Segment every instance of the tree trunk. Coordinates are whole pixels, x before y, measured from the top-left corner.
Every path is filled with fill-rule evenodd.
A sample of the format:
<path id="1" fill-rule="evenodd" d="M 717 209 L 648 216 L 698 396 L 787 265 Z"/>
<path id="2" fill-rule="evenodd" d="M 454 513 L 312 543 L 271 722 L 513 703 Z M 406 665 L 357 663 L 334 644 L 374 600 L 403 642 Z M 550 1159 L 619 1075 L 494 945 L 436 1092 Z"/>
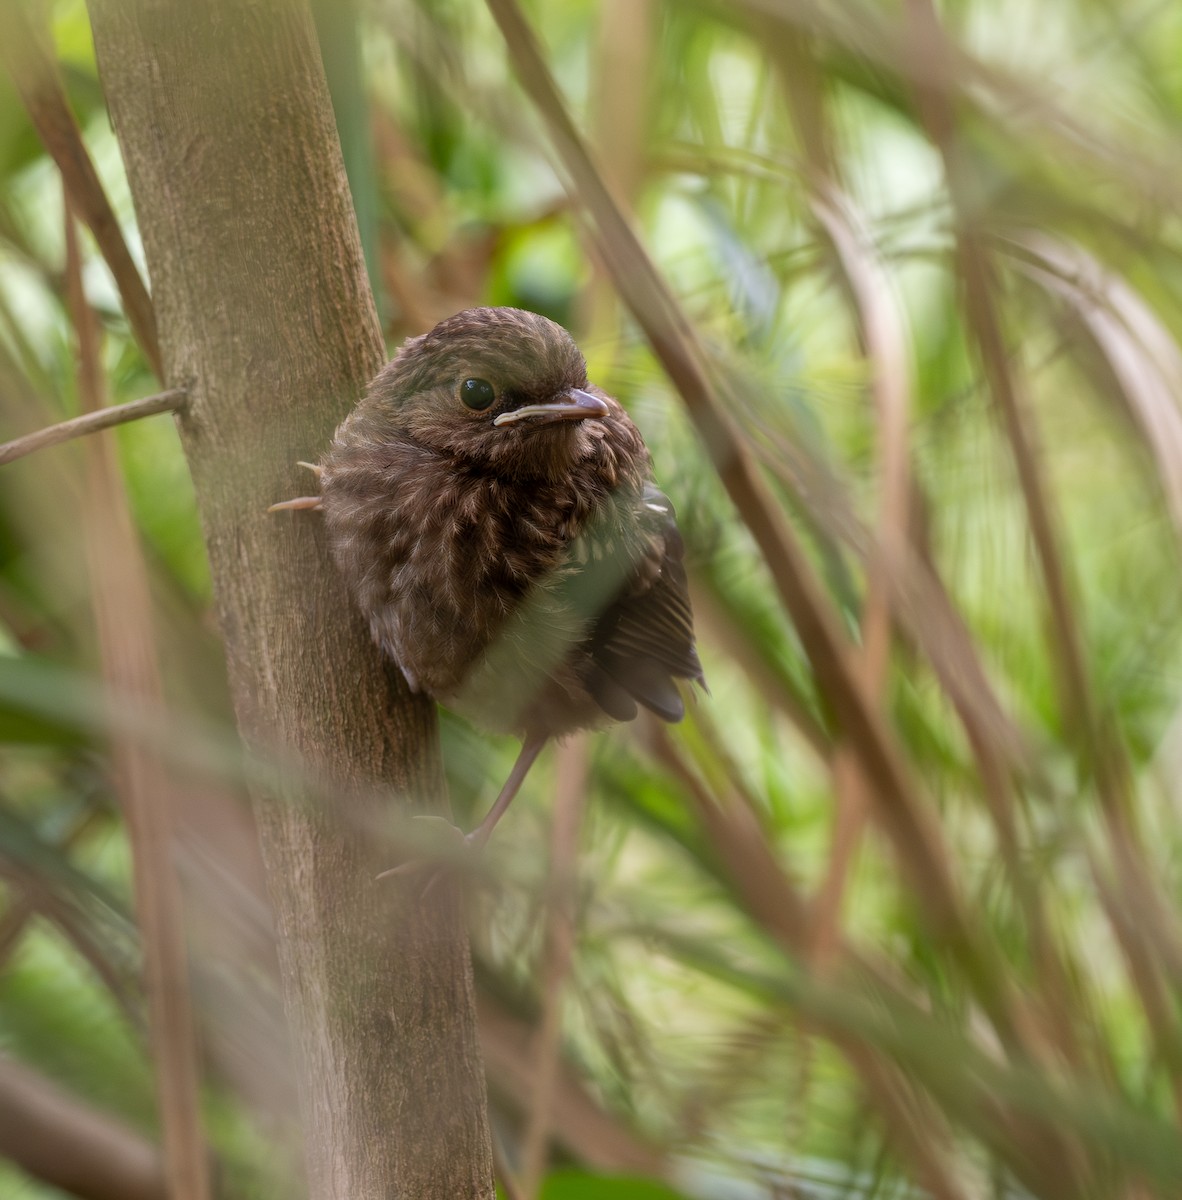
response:
<path id="1" fill-rule="evenodd" d="M 304 3 L 282 0 L 90 0 L 102 80 L 127 168 L 149 267 L 168 384 L 187 387 L 191 402 L 179 421 L 201 511 L 239 726 L 247 743 L 272 758 L 300 763 L 287 793 L 255 796 L 276 916 L 286 1003 L 298 1048 L 310 1193 L 333 1200 L 493 1197 L 491 1154 L 466 942 L 456 906 L 439 898 L 420 912 L 415 885 L 373 878 L 393 861 L 377 832 L 392 805 L 438 807 L 444 804 L 433 708 L 410 695 L 379 658 L 329 562 L 316 514 L 266 515 L 267 505 L 309 487 L 295 460 L 316 458 L 383 358 L 310 16 Z M 314 800 L 297 781 L 311 774 L 320 784 Z"/>

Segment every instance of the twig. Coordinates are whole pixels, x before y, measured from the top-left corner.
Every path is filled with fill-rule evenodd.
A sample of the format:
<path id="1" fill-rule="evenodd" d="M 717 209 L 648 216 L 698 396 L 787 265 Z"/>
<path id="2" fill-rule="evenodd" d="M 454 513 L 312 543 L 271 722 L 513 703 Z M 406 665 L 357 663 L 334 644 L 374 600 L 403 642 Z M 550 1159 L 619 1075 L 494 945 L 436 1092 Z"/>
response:
<path id="1" fill-rule="evenodd" d="M 7 6 L 4 37 L 0 39 L 0 56 L 42 141 L 56 163 L 71 205 L 90 229 L 116 283 L 129 324 L 157 378 L 164 379 L 152 299 L 132 257 L 71 110 L 54 57 L 44 32 L 30 25 L 24 5 L 18 4 Z"/>
<path id="2" fill-rule="evenodd" d="M 188 400 L 184 389 L 172 389 L 122 404 L 104 407 L 42 429 L 0 445 L 0 466 L 34 452 L 78 437 L 163 412 L 180 410 Z"/>
<path id="3" fill-rule="evenodd" d="M 685 790 L 711 846 L 745 911 L 794 958 L 805 959 L 808 942 L 807 904 L 797 885 L 791 880 L 775 856 L 752 808 L 738 798 L 733 777 L 724 778 L 725 794 L 718 797 L 684 760 L 678 744 L 663 727 L 656 728 L 650 748 L 656 759 L 669 769 Z M 846 948 L 842 942 L 837 949 L 844 952 Z"/>

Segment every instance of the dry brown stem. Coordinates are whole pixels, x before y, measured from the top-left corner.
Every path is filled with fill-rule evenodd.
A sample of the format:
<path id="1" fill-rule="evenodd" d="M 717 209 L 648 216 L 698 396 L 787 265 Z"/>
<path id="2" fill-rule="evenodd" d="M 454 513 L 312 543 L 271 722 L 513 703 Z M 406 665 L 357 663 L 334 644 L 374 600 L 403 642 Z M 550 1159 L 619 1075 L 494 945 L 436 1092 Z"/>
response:
<path id="1" fill-rule="evenodd" d="M 118 405 L 105 406 L 12 440 L 0 445 L 0 465 L 66 441 L 164 412 L 175 412 L 184 406 L 186 395 L 183 389 L 173 389 Z"/>
<path id="2" fill-rule="evenodd" d="M 157 1149 L 135 1131 L 78 1100 L 33 1071 L 10 1060 L 0 1058 L 0 1153 L 36 1178 L 84 1200 L 165 1200 L 173 1194 L 167 1186 L 162 1158 Z"/>
<path id="3" fill-rule="evenodd" d="M 52 49 L 48 29 L 34 27 L 31 11 L 35 6 L 19 0 L 5 6 L 4 36 L 0 38 L 0 56 L 38 133 L 59 168 L 72 207 L 90 229 L 116 283 L 131 329 L 157 378 L 163 378 L 153 302 L 135 264 L 71 110 Z"/>
<path id="4" fill-rule="evenodd" d="M 116 735 L 112 742 L 116 789 L 131 846 L 136 915 L 141 937 L 144 987 L 169 1190 L 176 1200 L 206 1200 L 211 1195 L 207 1151 L 200 1116 L 200 1084 L 179 881 L 176 877 L 173 790 L 166 768 L 155 754 L 136 739 Z M 83 515 L 103 678 L 112 705 L 128 700 L 161 710 L 164 703 L 152 631 L 153 623 L 147 576 L 109 440 L 98 438 L 87 443 L 86 500 Z M 104 384 L 100 359 L 99 324 L 83 292 L 81 260 L 73 214 L 66 205 L 67 297 L 78 340 L 78 389 L 83 406 L 95 414 L 103 407 Z"/>

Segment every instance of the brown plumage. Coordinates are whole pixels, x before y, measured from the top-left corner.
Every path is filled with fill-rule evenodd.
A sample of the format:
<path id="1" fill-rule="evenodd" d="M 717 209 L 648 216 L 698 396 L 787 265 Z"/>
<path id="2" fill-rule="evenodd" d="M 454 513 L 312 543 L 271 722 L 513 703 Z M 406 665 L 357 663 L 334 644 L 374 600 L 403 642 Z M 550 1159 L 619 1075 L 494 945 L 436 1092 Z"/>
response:
<path id="1" fill-rule="evenodd" d="M 323 507 L 332 551 L 379 645 L 398 664 L 408 683 L 487 729 L 522 736 L 522 753 L 497 802 L 471 839 L 484 842 L 546 739 L 613 720 L 630 720 L 642 705 L 669 722 L 685 712 L 675 680 L 704 681 L 695 648 L 681 542 L 671 504 L 651 481 L 649 456 L 639 432 L 618 403 L 587 381 L 585 362 L 567 331 L 542 316 L 511 308 L 472 308 L 447 319 L 424 336 L 409 339 L 373 381 L 362 401 L 339 428 L 320 468 L 321 495 L 286 507 Z"/>

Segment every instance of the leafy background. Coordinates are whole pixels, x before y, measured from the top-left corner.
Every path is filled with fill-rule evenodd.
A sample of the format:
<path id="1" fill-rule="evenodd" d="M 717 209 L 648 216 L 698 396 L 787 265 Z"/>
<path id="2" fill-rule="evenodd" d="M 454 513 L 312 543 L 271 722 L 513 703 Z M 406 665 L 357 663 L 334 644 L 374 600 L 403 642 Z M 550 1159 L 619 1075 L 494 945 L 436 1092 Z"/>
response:
<path id="1" fill-rule="evenodd" d="M 510 1196 L 1173 1196 L 1182 1184 L 1182 916 L 1179 911 L 1179 535 L 1182 519 L 1178 179 L 1182 17 L 1169 3 L 734 0 L 729 4 L 619 0 L 527 6 L 528 36 L 507 0 L 321 4 L 317 20 L 366 251 L 390 346 L 470 303 L 519 304 L 571 327 L 598 383 L 622 399 L 642 428 L 685 532 L 709 692 L 675 731 L 642 722 L 550 752 L 495 838 L 470 921 L 503 1187 Z M 153 729 L 104 702 L 94 578 L 101 573 L 80 446 L 47 450 L 0 470 L 0 1067 L 21 1066 L 153 1142 L 158 1136 L 126 832 L 108 747 L 112 738 L 157 737 L 173 765 L 206 1122 L 224 1197 L 286 1195 L 299 1162 L 268 911 L 233 739 L 194 497 L 171 419 L 164 414 L 104 434 L 114 447 L 147 577 L 167 713 Z M 14 437 L 74 414 L 82 404 L 59 175 L 8 76 L 0 79 L 0 436 Z M 80 3 L 58 0 L 47 12 L 68 99 L 134 255 L 136 226 Z M 99 324 L 107 400 L 121 402 L 158 390 L 102 255 L 82 233 L 80 275 Z M 444 716 L 444 753 L 457 818 L 468 825 L 492 798 L 517 749 Z M 0 1193 L 30 1200 L 55 1193 L 0 1164 Z M 616 218 L 633 211 L 644 255 Z"/>

